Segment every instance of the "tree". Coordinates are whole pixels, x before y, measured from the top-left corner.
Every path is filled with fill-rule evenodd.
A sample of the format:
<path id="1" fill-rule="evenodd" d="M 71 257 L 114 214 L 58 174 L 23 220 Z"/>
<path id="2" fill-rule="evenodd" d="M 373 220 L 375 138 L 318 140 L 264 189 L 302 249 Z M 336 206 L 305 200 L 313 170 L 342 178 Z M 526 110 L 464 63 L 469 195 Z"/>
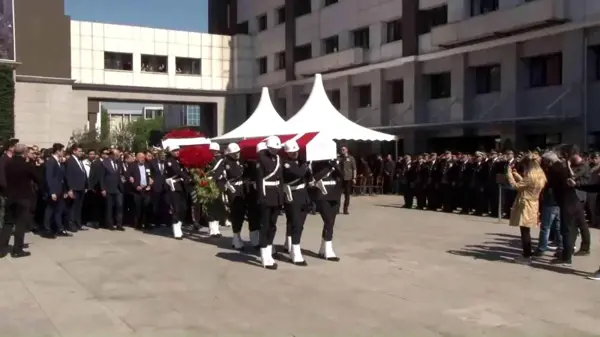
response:
<path id="1" fill-rule="evenodd" d="M 68 145 L 71 146 L 74 144 L 77 144 L 82 147 L 85 151 L 92 150 L 98 151 L 102 148 L 107 147 L 111 144 L 108 142 L 103 142 L 100 138 L 98 134 L 95 129 L 89 130 L 87 127 L 82 130 L 74 131 Z"/>
<path id="2" fill-rule="evenodd" d="M 161 117 L 151 119 L 142 119 L 142 118 L 128 124 L 129 131 L 133 136 L 133 140 L 131 145 L 131 150 L 138 151 L 145 150 L 148 146 L 150 135 L 153 130 L 163 130 L 163 118 Z"/>
<path id="3" fill-rule="evenodd" d="M 100 119 L 101 117 L 100 136 L 100 140 L 104 142 L 108 142 L 110 138 L 110 121 L 108 111 L 103 106 L 101 109 L 101 114 Z"/>
<path id="4" fill-rule="evenodd" d="M 15 87 L 12 67 L 7 66 L 0 66 L 0 140 L 6 141 L 7 140 L 14 137 L 14 109 Z"/>
<path id="5" fill-rule="evenodd" d="M 131 150 L 133 146 L 133 142 L 135 137 L 135 135 L 131 132 L 130 125 L 124 123 L 119 124 L 111 130 L 110 138 L 111 144 L 117 146 L 121 147 L 126 150 Z"/>

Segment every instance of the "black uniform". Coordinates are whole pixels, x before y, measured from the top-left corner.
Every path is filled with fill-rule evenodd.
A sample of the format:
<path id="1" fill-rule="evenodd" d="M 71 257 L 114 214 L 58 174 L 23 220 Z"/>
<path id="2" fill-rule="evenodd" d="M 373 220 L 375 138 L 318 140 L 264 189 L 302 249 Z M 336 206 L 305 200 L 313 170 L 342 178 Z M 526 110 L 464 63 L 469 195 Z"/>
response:
<path id="1" fill-rule="evenodd" d="M 284 196 L 282 186 L 282 171 L 281 159 L 278 154 L 273 154 L 268 151 L 261 151 L 258 155 L 258 160 L 256 164 L 256 183 L 258 199 L 261 215 L 260 245 L 262 249 L 272 245 L 276 234 L 276 227 L 277 219 L 283 204 Z"/>
<path id="2" fill-rule="evenodd" d="M 403 176 L 403 182 L 404 188 L 403 186 L 404 208 L 412 208 L 415 194 L 415 184 L 417 180 L 417 173 L 418 163 L 415 161 L 409 161 L 404 163 Z"/>
<path id="3" fill-rule="evenodd" d="M 233 233 L 239 233 L 241 232 L 245 216 L 245 210 L 243 182 L 244 167 L 239 160 L 227 157 L 224 161 L 222 165 L 224 168 L 224 173 L 221 178 L 224 184 L 225 190 L 226 201 L 229 206 L 229 218 L 232 224 L 232 229 Z"/>
<path id="4" fill-rule="evenodd" d="M 184 186 L 184 182 L 191 179 L 189 175 L 184 171 L 183 171 L 178 159 L 174 157 L 170 157 L 166 159 L 165 175 L 169 178 L 174 179 L 174 189 L 169 194 L 169 198 L 172 216 L 171 220 L 173 224 L 176 223 L 185 221 L 187 214 L 187 203 L 186 192 Z"/>
<path id="5" fill-rule="evenodd" d="M 300 244 L 303 228 L 311 202 L 308 195 L 307 188 L 308 163 L 301 163 L 297 160 L 287 159 L 283 161 L 283 177 L 285 200 L 286 228 L 286 237 L 291 237 L 292 245 L 296 245 Z"/>
<path id="6" fill-rule="evenodd" d="M 261 227 L 261 214 L 258 202 L 258 191 L 256 186 L 257 174 L 257 162 L 253 161 L 247 161 L 244 165 L 244 176 L 243 176 L 245 187 L 245 194 L 244 199 L 246 208 L 246 212 L 251 239 L 252 240 L 253 233 L 259 231 Z M 255 248 L 260 248 L 257 240 L 252 243 Z"/>
<path id="7" fill-rule="evenodd" d="M 342 189 L 341 183 L 343 175 L 337 160 L 325 161 L 317 162 L 312 164 L 312 171 L 316 187 L 321 180 L 324 190 L 317 188 L 314 189 L 314 198 L 316 199 L 317 209 L 321 216 L 324 223 L 322 234 L 323 241 L 332 241 L 334 228 L 337 212 L 341 198 Z"/>

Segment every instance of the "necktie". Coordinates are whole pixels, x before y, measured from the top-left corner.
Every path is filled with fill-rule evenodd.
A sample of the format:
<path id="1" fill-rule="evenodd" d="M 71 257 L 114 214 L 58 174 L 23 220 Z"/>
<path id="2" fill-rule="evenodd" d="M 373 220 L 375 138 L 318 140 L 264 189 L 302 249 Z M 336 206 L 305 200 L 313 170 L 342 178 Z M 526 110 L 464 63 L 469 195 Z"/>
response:
<path id="1" fill-rule="evenodd" d="M 119 171 L 117 169 L 117 166 L 115 162 L 113 160 L 112 165 L 113 163 L 113 168 L 115 171 Z"/>
<path id="2" fill-rule="evenodd" d="M 161 175 L 163 172 L 163 163 L 161 162 L 159 162 L 159 168 Z"/>

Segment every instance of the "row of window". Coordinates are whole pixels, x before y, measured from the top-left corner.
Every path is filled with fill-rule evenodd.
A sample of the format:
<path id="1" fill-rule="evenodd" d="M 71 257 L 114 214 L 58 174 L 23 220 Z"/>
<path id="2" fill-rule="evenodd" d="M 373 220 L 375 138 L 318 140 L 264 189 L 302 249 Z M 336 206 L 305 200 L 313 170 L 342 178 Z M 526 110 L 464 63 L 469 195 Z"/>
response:
<path id="1" fill-rule="evenodd" d="M 529 73 L 529 78 L 528 87 L 533 88 L 551 86 L 562 85 L 562 54 L 559 53 L 550 55 L 534 57 L 523 59 Z M 471 68 L 469 73 L 473 76 L 475 94 L 486 94 L 501 91 L 501 70 L 500 65 L 485 65 Z M 451 97 L 451 72 L 442 72 L 444 73 L 431 74 L 425 75 L 425 84 L 428 89 L 427 99 L 442 99 Z M 403 80 L 395 80 L 387 83 L 391 99 L 390 104 L 398 104 L 404 102 L 404 84 Z M 357 101 L 358 108 L 365 108 L 371 106 L 371 85 L 362 85 L 354 88 Z M 340 109 L 340 94 L 339 90 L 333 90 L 328 93 L 331 101 L 336 108 Z M 597 79 L 600 79 L 600 54 L 597 59 L 598 69 Z M 597 51 L 600 53 L 600 47 Z"/>
<path id="2" fill-rule="evenodd" d="M 104 65 L 106 70 L 112 70 L 133 71 L 133 53 L 108 52 L 104 52 Z M 141 54 L 141 72 L 162 73 L 168 73 L 168 57 L 159 55 L 149 55 Z M 197 75 L 201 75 L 201 59 L 179 57 L 175 57 L 176 73 L 178 74 Z"/>
<path id="3" fill-rule="evenodd" d="M 446 5 L 422 11 L 421 10 L 422 18 L 419 22 L 421 27 L 418 33 L 423 34 L 428 32 L 434 27 L 441 25 L 447 24 L 447 6 Z M 354 30 L 350 32 L 351 36 L 351 48 L 370 48 L 370 27 L 366 26 Z M 396 19 L 385 23 L 385 32 L 384 43 L 391 43 L 402 39 L 402 23 L 401 19 Z M 309 42 L 308 44 L 296 46 L 294 50 L 294 62 L 300 62 L 309 59 L 313 57 L 312 46 Z M 340 50 L 339 41 L 339 34 L 326 38 L 321 41 L 324 55 L 338 52 Z M 280 51 L 275 56 L 275 70 L 285 69 L 285 51 Z M 262 57 L 257 60 L 257 66 L 259 70 L 259 74 L 264 74 L 268 71 L 267 62 L 267 57 Z"/>

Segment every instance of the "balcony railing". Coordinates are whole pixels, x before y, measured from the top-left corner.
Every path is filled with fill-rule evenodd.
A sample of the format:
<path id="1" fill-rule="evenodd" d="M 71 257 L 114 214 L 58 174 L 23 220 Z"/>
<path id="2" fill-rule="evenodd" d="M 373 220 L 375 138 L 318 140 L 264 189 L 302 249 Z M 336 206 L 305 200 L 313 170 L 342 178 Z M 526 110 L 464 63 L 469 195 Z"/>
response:
<path id="1" fill-rule="evenodd" d="M 305 76 L 337 70 L 361 65 L 365 63 L 365 49 L 357 47 L 321 56 L 298 62 L 295 65 L 296 76 Z"/>
<path id="2" fill-rule="evenodd" d="M 472 43 L 496 37 L 511 35 L 525 31 L 556 24 L 563 23 L 568 20 L 568 11 L 566 7 L 571 0 L 538 0 L 534 1 L 530 1 L 509 9 L 500 10 L 476 16 L 457 22 L 442 26 L 437 27 L 432 30 L 431 37 L 432 44 L 443 47 L 452 47 L 464 44 Z"/>

